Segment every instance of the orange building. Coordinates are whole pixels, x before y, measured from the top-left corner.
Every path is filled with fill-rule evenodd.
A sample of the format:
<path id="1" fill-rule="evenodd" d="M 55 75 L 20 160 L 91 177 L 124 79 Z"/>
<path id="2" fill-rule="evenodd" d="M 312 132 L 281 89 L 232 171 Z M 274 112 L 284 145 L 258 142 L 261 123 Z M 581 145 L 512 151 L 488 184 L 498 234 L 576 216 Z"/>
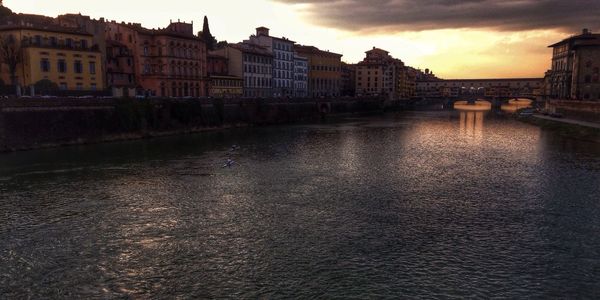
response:
<path id="1" fill-rule="evenodd" d="M 313 97 L 328 96 L 340 96 L 342 85 L 342 64 L 341 59 L 343 55 L 321 50 L 313 46 L 294 45 L 294 49 L 299 56 L 306 57 L 308 60 L 308 94 Z"/>
<path id="2" fill-rule="evenodd" d="M 152 96 L 171 97 L 201 97 L 206 96 L 207 56 L 206 45 L 204 41 L 193 33 L 193 24 L 178 22 L 172 22 L 167 28 L 157 29 L 146 29 L 139 24 L 108 22 L 106 28 L 106 40 L 115 41 L 125 45 L 131 50 L 134 58 L 134 65 L 135 81 L 138 85 L 138 93 Z"/>
<path id="3" fill-rule="evenodd" d="M 134 69 L 135 63 L 135 59 L 131 50 L 124 44 L 114 41 L 109 41 L 106 45 L 106 71 L 107 85 L 113 89 L 113 96 L 133 96 L 135 93 L 135 89 L 137 85 L 135 79 L 136 78 Z M 128 94 L 123 94 L 126 90 Z M 133 89 L 133 93 L 129 91 Z"/>
<path id="4" fill-rule="evenodd" d="M 402 61 L 391 56 L 388 51 L 373 47 L 373 49 L 366 52 L 366 58 L 356 65 L 356 92 L 358 95 L 379 96 L 385 96 L 394 99 L 407 99 L 415 96 L 416 88 L 417 73 L 415 69 L 407 66 Z"/>

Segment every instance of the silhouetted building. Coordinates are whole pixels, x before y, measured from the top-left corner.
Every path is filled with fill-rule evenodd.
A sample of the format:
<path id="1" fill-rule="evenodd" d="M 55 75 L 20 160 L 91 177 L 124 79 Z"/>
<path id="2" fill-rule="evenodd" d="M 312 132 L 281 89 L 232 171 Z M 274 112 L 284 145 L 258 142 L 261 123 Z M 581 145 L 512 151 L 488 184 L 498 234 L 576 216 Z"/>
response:
<path id="1" fill-rule="evenodd" d="M 581 34 L 571 37 L 550 46 L 553 50 L 552 65 L 551 70 L 546 74 L 548 91 L 550 98 L 559 99 L 600 100 L 600 34 L 594 34 L 585 28 Z"/>
<path id="2" fill-rule="evenodd" d="M 342 69 L 341 76 L 341 95 L 344 96 L 354 97 L 356 94 L 356 66 L 352 64 L 342 63 L 341 68 Z"/>

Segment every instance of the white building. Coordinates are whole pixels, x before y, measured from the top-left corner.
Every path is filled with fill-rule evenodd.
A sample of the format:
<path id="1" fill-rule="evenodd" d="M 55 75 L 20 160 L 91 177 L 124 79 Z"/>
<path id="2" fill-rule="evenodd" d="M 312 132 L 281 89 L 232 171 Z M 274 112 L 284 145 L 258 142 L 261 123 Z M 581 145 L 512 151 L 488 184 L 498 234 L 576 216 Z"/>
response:
<path id="1" fill-rule="evenodd" d="M 273 37 L 269 35 L 269 29 L 265 27 L 260 27 L 256 29 L 256 35 L 252 35 L 247 42 L 265 47 L 273 56 L 273 64 L 272 68 L 273 72 L 272 76 L 273 80 L 272 89 L 272 97 L 282 97 L 293 96 L 294 90 L 294 42 L 284 38 Z"/>
<path id="2" fill-rule="evenodd" d="M 308 60 L 306 57 L 302 57 L 294 54 L 294 87 L 293 96 L 302 98 L 308 96 Z"/>

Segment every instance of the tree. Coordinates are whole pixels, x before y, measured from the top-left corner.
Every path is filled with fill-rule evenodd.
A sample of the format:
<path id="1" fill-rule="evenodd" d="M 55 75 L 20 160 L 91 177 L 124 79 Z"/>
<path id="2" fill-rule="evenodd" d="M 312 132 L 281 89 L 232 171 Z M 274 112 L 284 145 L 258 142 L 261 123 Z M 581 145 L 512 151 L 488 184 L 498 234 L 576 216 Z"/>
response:
<path id="1" fill-rule="evenodd" d="M 13 14 L 12 10 L 4 6 L 3 5 L 1 0 L 0 1 L 0 17 L 2 17 L 9 16 Z"/>
<path id="2" fill-rule="evenodd" d="M 0 62 L 7 65 L 9 70 L 10 75 L 11 85 L 16 86 L 17 92 L 17 96 L 20 96 L 20 90 L 17 75 L 17 67 L 22 61 L 22 51 L 21 47 L 13 35 L 0 36 Z"/>
<path id="3" fill-rule="evenodd" d="M 228 42 L 226 41 L 220 41 L 216 44 L 215 49 L 221 49 L 227 46 L 228 46 Z"/>
<path id="4" fill-rule="evenodd" d="M 210 31 L 209 22 L 207 16 L 205 16 L 204 19 L 203 26 L 203 30 L 200 35 L 206 44 L 207 48 L 208 51 L 214 50 L 217 43 L 217 42 L 216 38 L 212 35 Z"/>
<path id="5" fill-rule="evenodd" d="M 47 79 L 42 79 L 34 84 L 35 89 L 36 93 L 43 95 L 51 95 L 55 93 L 55 92 L 59 90 L 59 85 Z"/>

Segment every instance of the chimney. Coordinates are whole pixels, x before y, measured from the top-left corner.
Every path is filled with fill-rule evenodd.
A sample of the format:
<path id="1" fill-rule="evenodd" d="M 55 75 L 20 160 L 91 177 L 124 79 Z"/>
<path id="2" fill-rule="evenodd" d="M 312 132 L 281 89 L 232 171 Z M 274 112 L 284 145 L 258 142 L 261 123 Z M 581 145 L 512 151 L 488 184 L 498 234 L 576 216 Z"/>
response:
<path id="1" fill-rule="evenodd" d="M 262 35 L 269 36 L 269 28 L 263 27 L 258 27 L 257 29 L 256 27 L 256 32 L 257 36 L 258 36 Z"/>
<path id="2" fill-rule="evenodd" d="M 583 35 L 586 35 L 591 34 L 590 30 L 588 28 L 584 28 L 583 31 Z"/>

